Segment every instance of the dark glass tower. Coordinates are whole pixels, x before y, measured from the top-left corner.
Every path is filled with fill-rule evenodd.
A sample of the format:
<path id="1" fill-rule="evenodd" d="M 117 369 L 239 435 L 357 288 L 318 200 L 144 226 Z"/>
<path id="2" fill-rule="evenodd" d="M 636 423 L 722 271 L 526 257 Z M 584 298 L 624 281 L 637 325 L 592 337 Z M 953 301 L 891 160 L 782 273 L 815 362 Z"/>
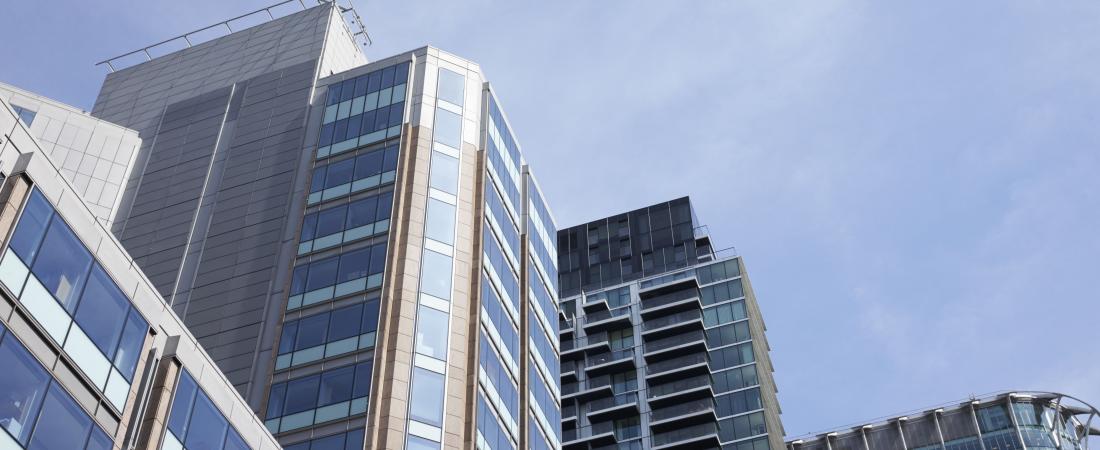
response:
<path id="1" fill-rule="evenodd" d="M 561 329 L 563 449 L 642 449 L 709 448 L 764 450 L 781 447 L 783 433 L 763 322 L 742 259 L 731 250 L 713 251 L 710 239 L 695 217 L 689 199 L 685 197 L 564 229 L 558 233 L 562 315 Z"/>

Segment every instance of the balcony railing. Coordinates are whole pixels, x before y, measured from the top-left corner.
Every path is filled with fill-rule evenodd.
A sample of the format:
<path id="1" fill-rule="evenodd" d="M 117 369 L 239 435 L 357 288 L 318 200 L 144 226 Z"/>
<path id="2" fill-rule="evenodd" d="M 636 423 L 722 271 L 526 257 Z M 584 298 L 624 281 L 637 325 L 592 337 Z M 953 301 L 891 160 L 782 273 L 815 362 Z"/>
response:
<path id="1" fill-rule="evenodd" d="M 584 380 L 567 383 L 562 383 L 561 388 L 562 396 L 567 396 L 603 387 L 610 386 L 611 382 L 610 375 L 601 375 Z"/>
<path id="2" fill-rule="evenodd" d="M 702 310 L 694 309 L 670 315 L 647 320 L 643 322 L 643 331 L 650 331 L 668 327 L 677 324 L 694 320 L 702 320 Z"/>
<path id="3" fill-rule="evenodd" d="M 662 447 L 667 446 L 681 442 L 693 440 L 714 435 L 717 442 L 717 426 L 714 422 L 709 422 L 678 429 L 666 432 L 653 434 L 651 438 L 654 447 Z"/>
<path id="4" fill-rule="evenodd" d="M 655 353 L 672 348 L 684 346 L 695 343 L 705 343 L 706 338 L 703 330 L 699 330 L 690 332 L 679 334 L 645 343 L 645 350 L 647 354 Z"/>
<path id="5" fill-rule="evenodd" d="M 604 410 L 619 406 L 623 406 L 637 403 L 637 393 L 632 392 L 625 394 L 621 394 L 592 401 L 587 404 L 587 409 L 588 413 Z"/>
<path id="6" fill-rule="evenodd" d="M 698 400 L 684 402 L 674 405 L 653 410 L 650 417 L 652 423 L 660 422 L 676 418 L 710 410 L 714 410 L 714 401 L 711 397 Z"/>
<path id="7" fill-rule="evenodd" d="M 588 368 L 620 360 L 629 359 L 633 359 L 634 355 L 633 347 L 609 352 L 606 352 L 594 355 L 588 358 Z"/>
<path id="8" fill-rule="evenodd" d="M 648 375 L 658 374 L 671 371 L 679 368 L 683 368 L 709 362 L 708 357 L 706 353 L 695 353 L 647 365 L 646 370 Z"/>
<path id="9" fill-rule="evenodd" d="M 675 393 L 688 391 L 701 387 L 712 386 L 712 380 L 710 375 L 701 375 L 695 377 L 673 381 L 668 383 L 653 385 L 648 388 L 647 397 L 650 399 L 667 396 Z"/>
<path id="10" fill-rule="evenodd" d="M 622 316 L 630 316 L 630 308 L 621 308 L 610 310 L 597 311 L 590 314 L 586 314 L 584 318 L 585 325 L 589 325 L 605 321 Z"/>
<path id="11" fill-rule="evenodd" d="M 681 302 L 693 298 L 699 298 L 699 290 L 693 287 L 691 288 L 678 290 L 646 299 L 641 301 L 643 311 L 655 309 L 671 304 Z"/>

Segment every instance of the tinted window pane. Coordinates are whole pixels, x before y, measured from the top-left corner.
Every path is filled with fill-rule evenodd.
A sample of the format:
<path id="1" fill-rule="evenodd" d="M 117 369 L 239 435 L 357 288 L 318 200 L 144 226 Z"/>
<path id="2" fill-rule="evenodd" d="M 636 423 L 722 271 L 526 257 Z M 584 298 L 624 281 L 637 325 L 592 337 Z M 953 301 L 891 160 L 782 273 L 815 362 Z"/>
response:
<path id="1" fill-rule="evenodd" d="M 186 438 L 184 442 L 186 449 L 218 449 L 224 441 L 228 425 L 226 420 L 205 395 L 200 392 L 196 397 L 195 405 L 193 409 L 191 420 Z"/>
<path id="2" fill-rule="evenodd" d="M 340 260 L 336 257 L 312 263 L 309 267 L 309 275 L 305 290 L 310 291 L 335 284 L 337 269 Z"/>
<path id="3" fill-rule="evenodd" d="M 347 438 L 346 445 L 344 450 L 362 450 L 364 446 L 364 437 L 365 431 L 362 429 L 357 429 L 347 433 Z"/>
<path id="4" fill-rule="evenodd" d="M 433 198 L 429 198 L 426 219 L 426 227 L 425 231 L 426 237 L 449 245 L 453 245 L 455 221 L 455 206 L 446 203 Z"/>
<path id="5" fill-rule="evenodd" d="M 399 84 L 406 83 L 408 78 L 409 64 L 407 63 L 404 63 L 395 65 L 395 78 L 394 83 Z"/>
<path id="6" fill-rule="evenodd" d="M 458 160 L 434 151 L 431 157 L 430 187 L 452 194 L 457 194 L 458 184 Z"/>
<path id="7" fill-rule="evenodd" d="M 292 414 L 310 409 L 316 407 L 316 403 L 320 377 L 318 375 L 291 381 L 287 383 L 287 391 L 285 405 L 284 415 Z"/>
<path id="8" fill-rule="evenodd" d="M 49 390 L 42 407 L 42 412 L 27 450 L 69 450 L 83 448 L 92 424 L 90 417 L 73 401 L 71 397 L 55 384 Z"/>
<path id="9" fill-rule="evenodd" d="M 346 206 L 341 205 L 337 207 L 322 211 L 318 214 L 316 234 L 319 237 L 327 236 L 342 231 L 347 210 Z"/>
<path id="10" fill-rule="evenodd" d="M 384 270 L 386 253 L 387 247 L 385 243 L 376 245 L 371 248 L 370 274 L 375 274 L 380 273 Z"/>
<path id="11" fill-rule="evenodd" d="M 174 398 L 172 404 L 172 408 L 168 424 L 169 429 L 178 437 L 185 436 L 190 416 L 190 412 L 196 391 L 196 384 L 189 374 L 185 372 L 180 375 Z"/>
<path id="12" fill-rule="evenodd" d="M 389 113 L 388 126 L 393 127 L 401 124 L 403 120 L 404 110 L 404 102 L 399 102 L 394 104 L 390 106 Z"/>
<path id="13" fill-rule="evenodd" d="M 345 438 L 345 434 L 340 434 L 313 440 L 309 450 L 344 450 Z"/>
<path id="14" fill-rule="evenodd" d="M 463 96 L 465 80 L 462 75 L 440 67 L 438 82 L 438 98 L 459 106 L 463 106 Z"/>
<path id="15" fill-rule="evenodd" d="M 452 261 L 450 257 L 429 250 L 425 250 L 423 255 L 421 281 L 421 291 L 429 295 L 449 301 L 451 293 L 452 271 Z"/>
<path id="16" fill-rule="evenodd" d="M 417 437 L 418 436 L 408 435 L 408 441 L 407 450 L 439 450 L 439 443 L 434 442 L 429 440 Z"/>
<path id="17" fill-rule="evenodd" d="M 299 321 L 297 343 L 294 350 L 300 350 L 316 346 L 325 343 L 325 338 L 327 330 L 329 314 L 325 313 L 308 317 Z"/>
<path id="18" fill-rule="evenodd" d="M 436 426 L 441 426 L 443 407 L 443 396 L 444 390 L 443 375 L 417 367 L 414 370 L 413 382 L 410 397 L 410 414 L 413 419 Z"/>
<path id="19" fill-rule="evenodd" d="M 348 208 L 347 225 L 347 229 L 355 228 L 372 223 L 376 221 L 375 214 L 377 209 L 378 197 L 374 196 L 351 203 Z"/>
<path id="20" fill-rule="evenodd" d="M 311 179 L 311 183 L 310 192 L 315 192 L 323 190 L 324 186 L 325 176 L 327 169 L 327 165 L 315 168 Z"/>
<path id="21" fill-rule="evenodd" d="M 75 319 L 94 344 L 109 358 L 113 358 L 115 347 L 121 334 L 125 321 L 120 319 L 127 316 L 128 308 L 128 300 L 99 265 L 95 264 L 83 293 L 76 312 Z"/>
<path id="22" fill-rule="evenodd" d="M 50 377 L 44 369 L 15 338 L 8 334 L 0 345 L 0 367 L 4 368 L 0 390 L 0 425 L 20 441 L 26 444 L 31 428 L 31 422 L 36 416 L 46 390 Z"/>
<path id="23" fill-rule="evenodd" d="M 10 247 L 26 262 L 30 262 L 33 258 L 44 234 L 53 209 L 39 191 L 34 189 L 20 218 L 18 227 L 12 237 Z"/>
<path id="24" fill-rule="evenodd" d="M 354 376 L 354 366 L 349 366 L 329 371 L 322 373 L 318 403 L 318 407 L 346 401 L 351 399 L 352 387 Z"/>
<path id="25" fill-rule="evenodd" d="M 325 184 L 325 188 L 329 188 L 341 185 L 350 182 L 353 171 L 355 159 L 349 159 L 330 164 L 327 173 Z"/>
<path id="26" fill-rule="evenodd" d="M 340 260 L 338 283 L 353 280 L 367 276 L 368 268 L 370 261 L 370 247 L 365 248 L 349 252 L 341 255 Z"/>
<path id="27" fill-rule="evenodd" d="M 389 219 L 391 214 L 393 192 L 387 192 L 379 195 L 378 198 L 378 208 L 375 215 L 376 220 L 380 220 Z"/>
<path id="28" fill-rule="evenodd" d="M 359 334 L 362 314 L 363 305 L 360 304 L 336 310 L 332 312 L 329 327 L 328 341 L 335 341 L 351 337 Z"/>
<path id="29" fill-rule="evenodd" d="M 303 293 L 305 290 L 306 283 L 308 276 L 309 265 L 295 267 L 292 274 L 291 289 L 290 295 L 295 295 Z"/>
<path id="30" fill-rule="evenodd" d="M 314 214 L 310 214 L 304 217 L 300 239 L 302 241 L 308 241 L 313 239 L 317 236 L 316 232 L 317 220 L 317 215 L 315 212 Z"/>
<path id="31" fill-rule="evenodd" d="M 354 171 L 355 175 L 355 179 L 363 179 L 381 173 L 383 161 L 383 151 L 379 150 L 364 154 L 357 157 Z"/>
<path id="32" fill-rule="evenodd" d="M 435 141 L 456 149 L 460 149 L 461 133 L 461 116 L 446 110 L 440 108 L 436 108 L 436 115 L 434 137 Z"/>
<path id="33" fill-rule="evenodd" d="M 285 395 L 286 393 L 286 383 L 281 383 L 272 386 L 270 391 L 266 416 L 269 419 L 283 416 Z"/>
<path id="34" fill-rule="evenodd" d="M 250 450 L 246 443 L 244 441 L 242 437 L 234 430 L 230 429 L 227 436 L 225 444 L 224 450 Z"/>
<path id="35" fill-rule="evenodd" d="M 391 145 L 385 149 L 383 166 L 382 168 L 383 172 L 392 171 L 396 170 L 397 165 L 397 161 L 398 149 L 397 145 Z"/>
<path id="36" fill-rule="evenodd" d="M 85 450 L 111 450 L 113 446 L 113 443 L 108 435 L 97 427 L 93 427 L 92 432 Z"/>
<path id="37" fill-rule="evenodd" d="M 420 305 L 417 319 L 416 344 L 416 352 L 425 355 L 446 361 L 446 350 L 448 327 L 448 315 L 441 311 Z"/>
<path id="38" fill-rule="evenodd" d="M 355 371 L 355 378 L 352 395 L 354 399 L 369 395 L 372 370 L 372 362 L 368 361 L 357 365 Z"/>
<path id="39" fill-rule="evenodd" d="M 145 337 L 148 332 L 148 324 L 136 311 L 131 310 L 121 338 L 119 346 L 114 359 L 114 364 L 127 379 L 131 381 L 136 368 Z"/>
<path id="40" fill-rule="evenodd" d="M 363 333 L 377 330 L 379 310 L 379 301 L 369 301 L 364 306 L 363 324 L 361 329 Z"/>
<path id="41" fill-rule="evenodd" d="M 32 270 L 43 284 L 65 307 L 71 313 L 75 306 L 75 301 L 86 279 L 91 261 L 91 256 L 67 225 L 56 216 L 52 221 Z"/>
<path id="42" fill-rule="evenodd" d="M 279 343 L 279 354 L 284 354 L 293 351 L 294 344 L 296 337 L 298 322 L 294 321 L 284 324 Z"/>

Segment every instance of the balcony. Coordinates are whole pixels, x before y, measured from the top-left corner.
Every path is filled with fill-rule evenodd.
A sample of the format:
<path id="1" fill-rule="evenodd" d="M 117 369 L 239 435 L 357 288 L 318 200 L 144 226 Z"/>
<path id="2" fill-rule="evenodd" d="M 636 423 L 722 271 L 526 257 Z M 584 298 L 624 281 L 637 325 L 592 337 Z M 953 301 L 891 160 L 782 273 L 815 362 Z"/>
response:
<path id="1" fill-rule="evenodd" d="M 575 399 L 583 401 L 587 401 L 596 398 L 613 395 L 610 376 L 604 375 L 585 380 L 569 383 L 563 383 L 561 387 L 562 398 L 562 402 Z"/>
<path id="2" fill-rule="evenodd" d="M 563 384 L 569 382 L 573 382 L 577 381 L 577 369 L 578 365 L 576 361 L 562 361 L 560 368 L 561 373 L 560 380 Z"/>
<path id="3" fill-rule="evenodd" d="M 644 356 L 648 362 L 653 362 L 689 353 L 703 352 L 707 352 L 706 337 L 704 331 L 699 330 L 681 334 L 675 335 L 645 343 L 645 351 Z"/>
<path id="4" fill-rule="evenodd" d="M 633 348 L 624 349 L 597 354 L 589 357 L 587 361 L 586 373 L 590 375 L 598 375 L 616 372 L 635 367 Z"/>
<path id="5" fill-rule="evenodd" d="M 616 440 L 613 424 L 612 422 L 601 422 L 585 428 L 569 430 L 563 430 L 563 438 L 562 446 L 563 450 L 576 450 L 587 449 L 591 447 L 614 444 Z"/>
<path id="6" fill-rule="evenodd" d="M 610 308 L 605 295 L 598 295 L 596 296 L 586 296 L 582 307 L 586 314 L 609 310 Z"/>
<path id="7" fill-rule="evenodd" d="M 653 433 L 657 433 L 706 422 L 717 423 L 714 398 L 702 398 L 672 405 L 652 410 L 650 416 L 650 427 Z"/>
<path id="8" fill-rule="evenodd" d="M 671 381 L 665 384 L 651 385 L 647 392 L 648 402 L 651 408 L 659 408 L 686 401 L 701 398 L 713 398 L 712 379 L 708 373 L 690 378 Z"/>
<path id="9" fill-rule="evenodd" d="M 566 404 L 563 404 L 561 409 L 562 423 L 573 422 L 575 426 L 578 414 L 578 406 L 574 403 L 570 403 Z"/>
<path id="10" fill-rule="evenodd" d="M 699 309 L 691 309 L 684 311 L 643 321 L 642 328 L 642 337 L 647 340 L 654 339 L 658 339 L 672 335 L 679 334 L 688 331 L 702 330 L 704 327 L 702 311 Z"/>
<path id="11" fill-rule="evenodd" d="M 574 335 L 575 329 L 575 319 L 567 319 L 559 320 L 559 336 L 562 338 L 570 337 Z"/>
<path id="12" fill-rule="evenodd" d="M 690 278 L 655 288 L 641 295 L 641 316 L 646 320 L 690 309 L 701 310 L 702 305 L 699 299 L 699 291 L 697 282 L 695 278 Z"/>
<path id="13" fill-rule="evenodd" d="M 663 383 L 672 379 L 683 379 L 694 375 L 709 374 L 709 361 L 708 356 L 705 352 L 685 355 L 680 357 L 653 363 L 646 366 L 646 379 L 650 385 Z"/>
<path id="14" fill-rule="evenodd" d="M 587 354 L 599 353 L 610 351 L 610 345 L 608 342 L 608 337 L 606 333 L 597 333 L 593 335 L 561 341 L 560 357 L 563 361 L 568 360 L 581 359 Z"/>
<path id="15" fill-rule="evenodd" d="M 704 423 L 662 433 L 656 433 L 651 436 L 652 450 L 693 449 L 715 448 L 719 446 L 718 429 L 716 423 Z"/>
<path id="16" fill-rule="evenodd" d="M 629 307 L 619 308 L 620 309 L 600 311 L 584 316 L 584 328 L 586 332 L 590 333 L 612 329 L 628 327 L 631 325 L 631 316 Z"/>
<path id="17" fill-rule="evenodd" d="M 622 394 L 595 400 L 587 404 L 587 417 L 590 422 L 601 422 L 638 414 L 638 395 L 635 391 L 630 393 Z"/>

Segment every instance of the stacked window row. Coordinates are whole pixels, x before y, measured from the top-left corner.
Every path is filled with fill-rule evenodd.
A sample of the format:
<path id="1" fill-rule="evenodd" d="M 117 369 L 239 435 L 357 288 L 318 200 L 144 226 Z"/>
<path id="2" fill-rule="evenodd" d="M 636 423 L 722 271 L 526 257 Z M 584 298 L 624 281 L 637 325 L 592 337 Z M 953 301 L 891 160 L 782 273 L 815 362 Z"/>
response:
<path id="1" fill-rule="evenodd" d="M 560 433 L 561 413 L 558 404 L 558 397 L 549 387 L 545 378 L 535 370 L 533 366 L 529 366 L 528 374 L 530 394 L 530 398 L 533 404 L 538 408 L 546 422 L 554 430 L 554 434 L 553 438 L 554 442 L 559 442 L 561 438 Z M 557 384 L 557 380 L 553 383 Z"/>
<path id="2" fill-rule="evenodd" d="M 298 255 L 325 249 L 383 233 L 388 231 L 391 214 L 393 192 L 390 191 L 343 204 L 306 215 L 303 222 L 298 249 Z"/>
<path id="3" fill-rule="evenodd" d="M 498 242 L 488 227 L 483 227 L 483 257 L 486 265 L 490 268 L 490 272 L 494 281 L 499 283 L 499 287 L 507 301 L 514 311 L 519 311 L 519 303 L 520 295 L 518 279 L 507 260 Z"/>
<path id="4" fill-rule="evenodd" d="M 287 322 L 283 325 L 275 367 L 275 371 L 336 356 L 374 347 L 378 325 L 379 305 L 378 299 L 349 306 Z"/>
<path id="5" fill-rule="evenodd" d="M 533 179 L 528 179 L 528 186 L 529 199 L 528 212 L 529 220 L 528 227 L 533 247 L 532 251 L 545 273 L 546 278 L 550 284 L 553 292 L 557 292 L 558 275 L 557 262 L 554 257 L 557 247 L 557 230 L 554 224 L 547 205 Z"/>
<path id="6" fill-rule="evenodd" d="M 287 310 L 291 310 L 363 291 L 380 287 L 384 270 L 387 246 L 383 243 L 346 252 L 342 254 L 298 265 L 294 268 Z"/>
<path id="7" fill-rule="evenodd" d="M 65 449 L 110 450 L 113 446 L 112 440 L 56 381 L 51 377 L 49 373 L 31 354 L 25 346 L 0 323 L 0 365 L 3 369 L 3 380 L 0 384 L 0 429 L 0 448 L 9 449 L 44 450 Z"/>
<path id="8" fill-rule="evenodd" d="M 485 183 L 486 215 L 492 228 L 501 234 L 501 239 L 505 245 L 502 246 L 511 263 L 515 267 L 518 263 L 518 256 L 520 252 L 519 233 L 514 222 L 508 214 L 505 206 L 495 187 L 490 183 Z"/>
<path id="9" fill-rule="evenodd" d="M 328 370 L 318 374 L 271 385 L 265 424 L 272 433 L 286 432 L 334 420 L 365 413 L 369 394 L 373 361 L 367 361 L 356 364 Z"/>
<path id="10" fill-rule="evenodd" d="M 18 297 L 19 301 L 114 406 L 120 411 L 124 408 L 134 377 L 142 346 L 149 329 L 148 324 L 132 305 L 127 297 L 40 192 L 33 189 L 0 266 L 0 280 Z"/>
<path id="11" fill-rule="evenodd" d="M 396 176 L 398 152 L 398 140 L 394 140 L 383 148 L 364 149 L 358 151 L 358 156 L 318 166 L 313 170 L 307 203 L 311 205 L 338 197 L 363 191 L 393 182 Z"/>
<path id="12" fill-rule="evenodd" d="M 499 108 L 494 97 L 489 95 L 489 127 L 487 161 L 489 172 L 495 182 L 500 183 L 499 187 L 502 193 L 509 211 L 513 218 L 518 218 L 519 205 L 521 205 L 519 183 L 519 168 L 523 162 L 516 142 L 504 119 L 503 114 Z"/>
<path id="13" fill-rule="evenodd" d="M 409 417 L 406 447 L 412 449 L 438 449 L 442 440 L 448 352 L 448 343 L 453 282 L 455 229 L 458 200 L 459 162 L 462 138 L 462 126 L 461 105 L 466 79 L 460 74 L 441 68 L 437 72 L 437 94 L 450 99 L 450 103 L 440 98 L 434 110 L 433 145 L 428 173 L 429 184 L 427 204 L 424 211 L 425 233 L 420 261 L 418 306 L 415 324 L 414 356 L 408 405 Z"/>
<path id="14" fill-rule="evenodd" d="M 539 323 L 542 329 L 550 336 L 557 336 L 559 330 L 557 318 L 557 303 L 552 294 L 542 280 L 535 270 L 528 270 L 528 283 L 529 297 L 535 301 L 533 303 L 539 315 L 540 319 Z"/>
<path id="15" fill-rule="evenodd" d="M 539 370 L 544 371 L 543 376 L 550 380 L 558 380 L 560 373 L 560 361 L 554 348 L 551 344 L 539 321 L 533 312 L 529 311 L 529 323 L 531 323 L 530 341 L 532 346 L 533 351 L 531 355 L 538 363 Z M 555 383 L 553 391 L 559 392 Z"/>
<path id="16" fill-rule="evenodd" d="M 478 434 L 477 447 L 480 450 L 506 450 L 515 449 L 515 445 L 510 437 L 509 433 L 505 431 L 498 421 L 496 415 L 493 411 L 483 395 L 479 393 L 478 397 L 477 416 L 477 430 Z"/>
<path id="17" fill-rule="evenodd" d="M 515 428 L 515 418 L 519 417 L 519 398 L 515 380 L 510 371 L 506 369 L 499 356 L 485 335 L 481 333 L 479 337 L 479 362 L 484 379 L 490 386 L 496 395 L 490 395 L 490 401 L 503 409 L 510 417 L 503 418 L 510 428 Z"/>
<path id="18" fill-rule="evenodd" d="M 398 136 L 403 118 L 409 67 L 409 63 L 400 63 L 328 87 L 328 95 L 318 147 L 317 157 L 321 158 L 343 152 L 387 138 Z"/>
<path id="19" fill-rule="evenodd" d="M 482 316 L 491 323 L 492 329 L 499 337 L 512 367 L 518 367 L 519 343 L 518 331 L 511 314 L 505 310 L 497 294 L 486 276 L 482 276 L 481 296 Z"/>
<path id="20" fill-rule="evenodd" d="M 161 450 L 249 450 L 250 448 L 235 429 L 229 424 L 227 419 L 216 407 L 205 392 L 198 387 L 193 377 L 185 369 L 181 369 L 171 406 L 171 410 L 168 421 L 168 429 L 161 446 Z"/>

